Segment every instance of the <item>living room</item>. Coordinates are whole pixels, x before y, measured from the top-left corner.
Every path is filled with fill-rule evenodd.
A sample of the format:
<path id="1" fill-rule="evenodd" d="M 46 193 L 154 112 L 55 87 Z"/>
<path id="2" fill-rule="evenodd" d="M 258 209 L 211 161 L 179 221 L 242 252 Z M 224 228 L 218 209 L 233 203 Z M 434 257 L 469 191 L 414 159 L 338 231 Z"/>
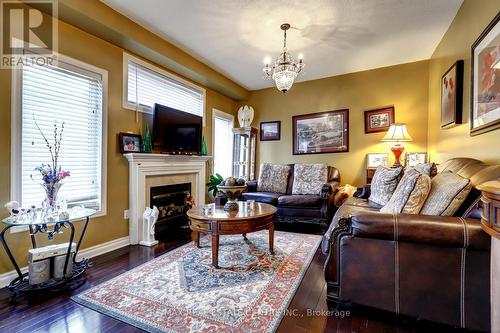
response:
<path id="1" fill-rule="evenodd" d="M 500 4 L 497 0 L 381 1 L 211 1 L 55 0 L 25 1 L 1 0 L 2 56 L 0 75 L 0 140 L 0 162 L 2 217 L 0 260 L 0 332 L 198 332 L 382 332 L 483 331 L 500 332 L 500 225 L 498 221 L 500 165 L 498 144 L 500 123 Z"/>

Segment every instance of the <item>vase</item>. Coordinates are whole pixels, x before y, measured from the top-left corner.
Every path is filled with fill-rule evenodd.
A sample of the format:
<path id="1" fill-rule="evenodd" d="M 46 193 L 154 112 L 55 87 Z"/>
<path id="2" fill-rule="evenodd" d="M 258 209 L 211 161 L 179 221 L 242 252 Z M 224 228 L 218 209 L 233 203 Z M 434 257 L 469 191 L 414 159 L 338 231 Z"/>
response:
<path id="1" fill-rule="evenodd" d="M 227 201 L 224 206 L 224 210 L 229 211 L 237 211 L 239 208 L 237 200 L 241 193 L 247 189 L 247 185 L 237 186 L 225 186 L 217 185 L 217 189 L 224 194 L 224 195 L 227 199 Z"/>
<path id="2" fill-rule="evenodd" d="M 45 199 L 43 203 L 43 206 L 47 212 L 57 212 L 58 208 L 57 206 L 58 204 L 58 193 L 61 186 L 61 182 L 57 182 L 53 183 L 45 183 L 41 186 L 44 188 L 46 194 Z"/>

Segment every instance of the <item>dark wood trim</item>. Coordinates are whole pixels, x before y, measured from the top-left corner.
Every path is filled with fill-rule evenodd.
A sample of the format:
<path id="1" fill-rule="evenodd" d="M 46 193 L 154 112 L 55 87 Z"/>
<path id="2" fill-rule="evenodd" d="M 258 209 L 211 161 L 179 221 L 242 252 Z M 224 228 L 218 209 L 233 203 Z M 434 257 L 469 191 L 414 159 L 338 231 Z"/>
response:
<path id="1" fill-rule="evenodd" d="M 349 109 L 340 109 L 338 110 L 328 111 L 308 114 L 296 115 L 292 117 L 292 133 L 293 137 L 292 152 L 293 155 L 324 154 L 329 153 L 334 153 L 349 152 Z M 325 115 L 331 115 L 336 113 L 339 114 L 343 114 L 344 125 L 345 129 L 344 134 L 344 140 L 346 144 L 344 149 L 340 148 L 334 150 L 328 151 L 314 152 L 302 153 L 298 152 L 297 142 L 296 138 L 297 132 L 297 120 L 318 118 Z"/>
<path id="2" fill-rule="evenodd" d="M 279 121 L 272 121 L 260 122 L 260 141 L 279 141 L 281 138 L 281 121 L 277 120 Z M 262 125 L 265 124 L 271 124 L 273 123 L 277 123 L 278 126 L 278 130 L 277 137 L 271 138 L 264 138 L 263 136 L 263 132 Z"/>
<path id="3" fill-rule="evenodd" d="M 441 87 L 441 128 L 445 128 L 455 124 L 462 124 L 463 95 L 463 89 L 464 67 L 464 60 L 458 60 L 442 75 L 440 89 Z M 456 97 L 454 115 L 454 120 L 448 123 L 444 124 L 442 119 L 443 115 L 443 111 L 442 107 L 443 103 L 443 79 L 448 73 L 455 68 L 456 74 Z"/>
<path id="4" fill-rule="evenodd" d="M 392 106 L 388 106 L 370 110 L 364 111 L 364 116 L 365 134 L 371 133 L 382 132 L 389 130 L 390 124 L 394 124 L 395 120 L 395 109 L 393 105 Z M 377 128 L 370 128 L 369 123 L 369 117 L 372 115 L 378 114 L 382 114 L 384 113 L 388 113 L 389 115 L 389 126 Z"/>
<path id="5" fill-rule="evenodd" d="M 495 17 L 489 24 L 477 39 L 471 46 L 471 69 L 470 92 L 470 135 L 473 136 L 488 132 L 500 128 L 500 119 L 488 124 L 482 125 L 475 128 L 473 126 L 474 99 L 474 70 L 475 66 L 474 61 L 474 50 L 487 34 L 492 30 L 494 26 L 500 22 L 500 11 Z"/>

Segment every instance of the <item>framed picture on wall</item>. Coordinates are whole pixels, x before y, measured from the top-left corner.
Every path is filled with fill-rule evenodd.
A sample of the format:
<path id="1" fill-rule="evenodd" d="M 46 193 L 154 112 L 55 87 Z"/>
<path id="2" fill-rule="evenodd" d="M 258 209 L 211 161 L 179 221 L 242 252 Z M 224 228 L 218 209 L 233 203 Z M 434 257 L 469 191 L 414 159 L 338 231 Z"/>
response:
<path id="1" fill-rule="evenodd" d="M 304 154 L 335 153 L 348 151 L 349 109 L 338 110 L 293 116 L 292 121 L 293 125 L 293 155 Z"/>
<path id="2" fill-rule="evenodd" d="M 459 60 L 454 63 L 442 77 L 441 82 L 441 128 L 447 127 L 451 125 L 462 123 L 462 107 L 463 85 L 463 74 L 464 60 Z"/>
<path id="3" fill-rule="evenodd" d="M 382 132 L 387 131 L 392 123 L 394 123 L 394 106 L 388 106 L 390 107 L 378 108 L 380 109 L 369 110 L 364 112 L 365 122 L 365 133 L 369 133 Z"/>
<path id="4" fill-rule="evenodd" d="M 419 164 L 422 164 L 427 163 L 427 153 L 425 152 L 408 152 L 410 153 L 406 153 L 405 160 L 405 166 L 409 167 L 413 167 Z"/>
<path id="5" fill-rule="evenodd" d="M 471 51 L 471 120 L 470 135 L 476 135 L 500 128 L 500 22 L 500 12 L 483 32 L 472 46 Z"/>
<path id="6" fill-rule="evenodd" d="M 388 166 L 388 153 L 370 153 L 368 154 L 367 155 L 367 168 L 376 168 L 379 166 Z"/>
<path id="7" fill-rule="evenodd" d="M 122 132 L 123 133 L 119 133 L 119 138 L 120 152 L 123 153 L 141 152 L 142 143 L 142 139 L 141 135 L 137 134 L 128 133 Z"/>
<path id="8" fill-rule="evenodd" d="M 261 122 L 260 125 L 260 141 L 271 141 L 280 140 L 281 122 L 282 121 L 271 121 L 267 122 Z"/>

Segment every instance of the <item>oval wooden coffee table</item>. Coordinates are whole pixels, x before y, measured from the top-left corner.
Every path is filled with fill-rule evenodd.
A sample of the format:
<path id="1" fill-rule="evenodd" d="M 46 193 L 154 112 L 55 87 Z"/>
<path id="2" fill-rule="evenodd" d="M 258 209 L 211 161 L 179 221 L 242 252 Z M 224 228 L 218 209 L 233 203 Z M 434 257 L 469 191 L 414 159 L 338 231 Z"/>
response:
<path id="1" fill-rule="evenodd" d="M 194 234 L 194 241 L 196 246 L 200 248 L 200 233 L 211 235 L 212 247 L 212 265 L 218 269 L 218 259 L 219 237 L 221 235 L 242 234 L 245 239 L 247 233 L 254 232 L 265 229 L 269 229 L 269 253 L 274 254 L 273 246 L 274 240 L 274 220 L 277 210 L 274 206 L 263 203 L 255 203 L 253 210 L 249 210 L 246 202 L 238 202 L 239 207 L 239 211 L 225 211 L 222 206 L 216 206 L 212 204 L 213 213 L 210 215 L 205 215 L 202 207 L 196 207 L 189 210 L 187 214 L 190 219 L 189 225 Z"/>

